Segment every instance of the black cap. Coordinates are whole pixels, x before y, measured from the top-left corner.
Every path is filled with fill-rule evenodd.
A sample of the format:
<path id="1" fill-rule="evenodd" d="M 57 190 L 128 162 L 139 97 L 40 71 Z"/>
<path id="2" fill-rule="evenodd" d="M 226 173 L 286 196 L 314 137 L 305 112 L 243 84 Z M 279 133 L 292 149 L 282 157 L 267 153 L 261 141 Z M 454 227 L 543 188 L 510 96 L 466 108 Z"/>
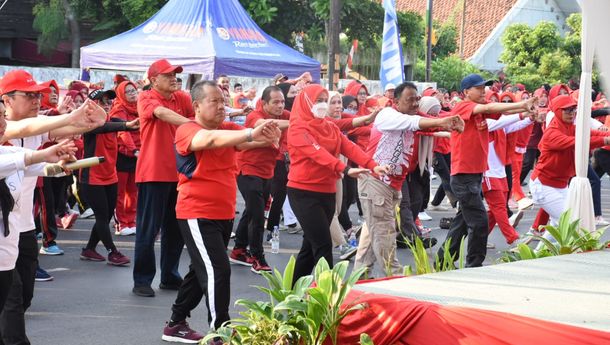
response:
<path id="1" fill-rule="evenodd" d="M 108 99 L 112 99 L 116 98 L 116 92 L 112 90 L 108 90 L 104 91 L 105 90 L 96 89 L 91 92 L 88 96 L 89 99 L 96 100 L 101 100 L 105 95 Z"/>

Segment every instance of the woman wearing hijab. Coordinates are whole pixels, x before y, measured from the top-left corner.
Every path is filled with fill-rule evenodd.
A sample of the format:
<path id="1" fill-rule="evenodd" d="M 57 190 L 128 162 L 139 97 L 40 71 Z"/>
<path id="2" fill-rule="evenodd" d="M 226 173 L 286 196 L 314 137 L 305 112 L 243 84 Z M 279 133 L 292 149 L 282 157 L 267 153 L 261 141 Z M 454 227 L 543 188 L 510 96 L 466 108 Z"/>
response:
<path id="1" fill-rule="evenodd" d="M 135 168 L 141 144 L 139 130 L 123 131 L 117 132 L 117 142 L 118 146 L 117 165 L 118 187 L 116 207 L 116 217 L 117 221 L 115 234 L 123 236 L 134 235 L 136 231 L 135 223 L 135 219 L 137 203 L 137 188 L 135 182 Z M 116 98 L 112 109 L 109 114 L 111 118 L 121 120 L 127 122 L 138 119 L 137 106 L 137 100 L 138 94 L 136 84 L 130 81 L 123 81 L 116 88 Z"/>
<path id="2" fill-rule="evenodd" d="M 82 250 L 80 256 L 81 260 L 98 261 L 106 261 L 106 258 L 96 251 L 97 244 L 101 241 L 108 253 L 108 264 L 116 266 L 124 266 L 130 264 L 130 259 L 121 253 L 116 247 L 110 234 L 109 223 L 113 215 L 116 204 L 118 179 L 116 165 L 118 149 L 116 132 L 121 131 L 134 130 L 139 128 L 139 119 L 127 122 L 118 120 L 112 121 L 108 115 L 107 121 L 104 125 L 84 134 L 84 158 L 99 156 L 105 157 L 105 161 L 98 165 L 80 170 L 81 195 L 91 207 L 95 216 L 95 221 L 87 244 Z"/>
<path id="3" fill-rule="evenodd" d="M 367 98 L 369 94 L 367 87 L 359 81 L 354 80 L 348 84 L 345 90 L 344 94 L 352 96 L 356 98 L 358 102 L 359 106 L 358 111 L 356 115 L 366 115 L 370 113 L 366 105 Z"/>
<path id="4" fill-rule="evenodd" d="M 293 107 L 288 134 L 288 150 L 291 160 L 291 167 L 288 177 L 287 191 L 293 210 L 303 229 L 303 243 L 296 261 L 294 281 L 310 273 L 320 258 L 324 258 L 332 267 L 332 242 L 330 234 L 330 224 L 335 211 L 336 180 L 346 174 L 355 178 L 369 170 L 377 174 L 385 173 L 386 167 L 380 167 L 360 149 L 345 137 L 335 125 L 324 119 L 328 112 L 328 92 L 319 85 L 309 85 L 296 97 Z M 342 154 L 366 168 L 349 168 L 337 157 Z"/>
<path id="5" fill-rule="evenodd" d="M 535 125 L 536 125 L 537 121 L 530 125 L 510 135 L 514 135 L 514 149 L 510 152 L 512 165 L 512 198 L 517 204 L 520 210 L 526 209 L 532 206 L 533 202 L 531 199 L 527 198 L 521 186 L 520 177 L 523 164 L 523 158 L 527 148 L 528 141 Z M 529 98 L 530 96 L 527 91 L 520 91 L 515 95 L 518 102 Z"/>
<path id="6" fill-rule="evenodd" d="M 557 225 L 562 212 L 566 210 L 566 205 L 569 181 L 575 174 L 575 126 L 574 121 L 576 116 L 577 104 L 569 95 L 560 95 L 555 98 L 551 104 L 551 109 L 555 115 L 543 135 L 539 145 L 541 154 L 537 164 L 531 176 L 529 185 L 533 201 L 550 215 L 551 223 Z M 592 149 L 610 144 L 610 132 L 603 132 L 595 130 L 591 130 L 590 144 Z M 550 236 L 546 231 L 544 237 L 550 240 Z"/>

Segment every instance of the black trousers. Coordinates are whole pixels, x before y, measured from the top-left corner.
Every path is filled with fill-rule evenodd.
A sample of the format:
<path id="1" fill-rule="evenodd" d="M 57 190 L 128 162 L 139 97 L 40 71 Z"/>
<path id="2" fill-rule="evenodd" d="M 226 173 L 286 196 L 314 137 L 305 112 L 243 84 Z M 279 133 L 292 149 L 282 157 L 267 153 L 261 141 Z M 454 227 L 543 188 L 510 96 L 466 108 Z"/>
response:
<path id="1" fill-rule="evenodd" d="M 530 171 L 534 168 L 535 163 L 540 155 L 540 151 L 536 148 L 530 148 L 528 147 L 524 155 L 522 169 L 520 175 L 520 183 L 522 184 L 528 175 Z"/>
<path id="2" fill-rule="evenodd" d="M 293 283 L 301 277 L 310 274 L 320 258 L 325 258 L 331 268 L 333 266 L 332 247 L 332 242 L 330 234 L 330 224 L 335 211 L 335 193 L 322 193 L 309 191 L 288 187 L 287 192 L 292 209 L 296 217 L 303 230 L 303 239 L 301 248 L 297 256 L 293 280 Z"/>
<path id="3" fill-rule="evenodd" d="M 3 308 L 9 293 L 12 283 L 13 279 L 14 269 L 6 271 L 0 271 L 0 313 L 2 313 Z"/>
<path id="4" fill-rule="evenodd" d="M 29 345 L 30 343 L 27 337 L 25 327 L 25 313 L 31 304 L 33 296 L 35 280 L 35 275 L 38 262 L 38 249 L 35 230 L 20 233 L 18 249 L 19 253 L 15 269 L 13 272 L 13 280 L 4 307 L 4 309 L 0 315 L 0 330 L 1 340 L 0 344 L 5 345 Z M 16 228 L 10 231 L 18 231 Z"/>
<path id="5" fill-rule="evenodd" d="M 594 164 L 592 165 L 595 172 L 600 178 L 604 176 L 604 174 L 608 174 L 610 177 L 610 151 L 606 150 L 602 148 L 594 151 Z"/>
<path id="6" fill-rule="evenodd" d="M 358 186 L 357 179 L 348 176 L 344 176 L 342 180 L 343 187 L 343 191 L 341 208 L 340 212 L 338 216 L 338 220 L 343 229 L 347 230 L 351 229 L 353 225 L 349 215 L 349 210 L 350 206 L 359 201 L 358 194 Z"/>
<path id="7" fill-rule="evenodd" d="M 212 220 L 200 218 L 201 219 L 177 220 L 191 260 L 191 264 L 182 284 L 179 289 L 175 302 L 172 307 L 172 315 L 171 320 L 179 322 L 190 316 L 190 312 L 198 306 L 205 293 L 208 310 L 208 320 L 212 329 L 217 329 L 226 321 L 230 320 L 229 312 L 230 294 L 230 284 L 231 270 L 228 256 L 226 251 L 233 225 L 233 220 Z"/>
<path id="8" fill-rule="evenodd" d="M 466 260 L 466 267 L 481 267 L 486 256 L 486 248 L 488 233 L 488 217 L 483 203 L 482 194 L 482 174 L 459 174 L 451 176 L 451 188 L 459 202 L 459 209 L 451 224 L 446 240 L 451 240 L 449 250 L 455 261 L 458 257 L 461 239 L 465 236 L 468 236 L 468 240 Z M 441 246 L 438 253 L 439 258 L 442 260 L 444 254 L 443 250 L 443 246 Z"/>
<path id="9" fill-rule="evenodd" d="M 414 212 L 414 208 L 411 199 L 412 190 L 409 184 L 409 174 L 403 183 L 401 189 L 402 198 L 399 205 L 400 209 L 400 225 L 401 231 L 397 233 L 397 240 L 405 240 L 401 237 L 405 236 L 410 242 L 416 238 L 414 237 L 421 237 L 422 235 L 415 223 L 415 218 L 419 212 L 419 211 Z"/>
<path id="10" fill-rule="evenodd" d="M 271 181 L 270 192 L 273 199 L 269 212 L 266 229 L 272 231 L 275 225 L 279 227 L 282 208 L 286 198 L 286 187 L 288 180 L 288 172 L 286 168 L 286 163 L 282 160 L 277 160 L 274 171 L 274 175 Z"/>
<path id="11" fill-rule="evenodd" d="M 235 248 L 245 248 L 249 246 L 250 253 L 258 259 L 264 255 L 263 244 L 265 217 L 264 219 L 265 205 L 269 195 L 270 180 L 255 176 L 240 174 L 237 178 L 237 184 L 241 194 L 245 202 L 245 208 L 236 230 Z"/>
<path id="12" fill-rule="evenodd" d="M 68 189 L 74 181 L 72 175 L 65 176 L 56 178 L 52 178 L 44 177 L 44 184 L 46 185 L 48 180 L 53 191 L 54 197 L 55 215 L 62 216 L 66 214 L 67 210 L 66 206 L 67 202 L 68 194 Z"/>
<path id="13" fill-rule="evenodd" d="M 438 207 L 446 195 L 453 206 L 456 202 L 456 198 L 452 193 L 450 185 L 451 163 L 451 154 L 442 154 L 434 151 L 434 161 L 433 166 L 435 171 L 441 179 L 441 184 L 437 190 L 431 204 Z"/>
<path id="14" fill-rule="evenodd" d="M 95 221 L 87 244 L 85 249 L 95 249 L 98 243 L 102 242 L 107 251 L 116 251 L 109 226 L 109 222 L 113 216 L 117 198 L 117 183 L 109 185 L 100 185 L 82 184 L 82 188 L 81 192 L 83 197 L 91 207 L 95 215 Z"/>
<path id="15" fill-rule="evenodd" d="M 56 240 L 58 233 L 56 222 L 56 198 L 53 186 L 53 180 L 56 178 L 48 177 L 43 177 L 43 187 L 36 187 L 34 197 L 34 201 L 38 208 L 38 214 L 35 220 L 37 230 L 41 231 L 43 235 L 43 246 L 47 247 L 52 245 L 56 245 L 55 239 Z"/>
<path id="16" fill-rule="evenodd" d="M 154 244 L 157 235 L 161 230 L 161 253 L 160 257 L 161 283 L 169 285 L 181 283 L 182 279 L 178 271 L 179 262 L 184 244 L 177 221 L 175 212 L 177 196 L 177 183 L 169 182 L 145 182 L 138 184 L 138 199 L 136 219 L 137 230 L 136 234 L 133 275 L 135 286 L 150 286 L 156 273 L 156 266 Z"/>

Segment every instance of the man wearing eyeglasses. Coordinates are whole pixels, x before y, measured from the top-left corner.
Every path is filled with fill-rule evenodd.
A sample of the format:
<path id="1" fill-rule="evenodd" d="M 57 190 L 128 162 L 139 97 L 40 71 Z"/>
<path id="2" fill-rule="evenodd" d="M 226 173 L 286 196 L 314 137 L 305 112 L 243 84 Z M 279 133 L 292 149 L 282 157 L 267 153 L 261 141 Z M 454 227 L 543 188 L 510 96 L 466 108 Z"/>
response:
<path id="1" fill-rule="evenodd" d="M 366 153 L 376 162 L 380 165 L 387 165 L 389 170 L 386 176 L 366 175 L 358 180 L 358 190 L 367 227 L 363 227 L 355 261 L 355 268 L 364 266 L 368 269 L 370 275 L 376 261 L 384 267 L 390 267 L 392 274 L 401 274 L 401 268 L 396 257 L 395 207 L 400 202 L 402 186 L 409 168 L 417 166 L 417 151 L 414 145 L 417 139 L 416 131 L 439 127 L 450 131 L 463 129 L 463 121 L 457 116 L 453 116 L 441 118 L 426 118 L 416 115 L 419 107 L 419 98 L 416 85 L 407 81 L 395 87 L 395 106 L 385 108 L 379 112 L 373 124 L 368 147 Z M 409 240 L 413 241 L 419 234 L 412 234 Z"/>
<path id="2" fill-rule="evenodd" d="M 44 143 L 64 137 L 83 133 L 103 124 L 105 117 L 105 112 L 91 102 L 86 104 L 70 114 L 50 117 L 41 116 L 37 118 L 41 104 L 42 93 L 50 92 L 49 87 L 42 85 L 38 85 L 31 75 L 23 70 L 15 70 L 5 74 L 0 83 L 0 93 L 6 107 L 6 118 L 10 120 L 3 140 L 8 139 L 11 145 L 36 150 Z M 30 304 L 33 296 L 35 275 L 38 261 L 37 257 L 38 251 L 33 214 L 33 197 L 37 176 L 25 176 L 22 182 L 22 198 L 12 211 L 16 218 L 15 230 L 20 232 L 18 258 L 11 288 L 3 311 L 0 317 L 0 332 L 2 344 L 29 344 L 26 334 L 24 315 Z M 39 130 L 34 133 L 44 133 L 23 138 L 22 135 L 31 135 L 32 132 L 16 130 L 9 127 L 25 128 L 37 125 Z"/>
<path id="3" fill-rule="evenodd" d="M 151 83 L 151 89 L 140 93 L 138 100 L 138 112 L 140 119 L 141 148 L 136 166 L 136 182 L 138 186 L 138 196 L 136 216 L 136 236 L 133 273 L 134 285 L 132 292 L 138 296 L 154 297 L 155 293 L 151 286 L 156 273 L 154 246 L 156 236 L 161 230 L 161 255 L 160 260 L 161 276 L 160 289 L 178 290 L 182 282 L 178 269 L 180 257 L 184 244 L 176 218 L 177 185 L 178 177 L 174 147 L 175 134 L 177 126 L 188 122 L 195 116 L 191 100 L 185 92 L 178 91 L 176 73 L 182 73 L 182 67 L 171 65 L 168 60 L 162 59 L 152 63 L 148 70 L 148 78 Z"/>

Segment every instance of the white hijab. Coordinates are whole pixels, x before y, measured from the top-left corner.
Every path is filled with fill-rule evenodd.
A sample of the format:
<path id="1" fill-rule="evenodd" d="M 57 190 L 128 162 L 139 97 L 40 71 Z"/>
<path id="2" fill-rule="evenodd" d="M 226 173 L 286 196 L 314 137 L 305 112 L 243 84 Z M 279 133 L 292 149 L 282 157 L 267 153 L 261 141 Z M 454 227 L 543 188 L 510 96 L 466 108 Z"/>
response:
<path id="1" fill-rule="evenodd" d="M 433 158 L 434 138 L 430 136 L 420 136 L 420 141 L 418 151 L 418 165 L 420 172 L 420 176 L 424 171 L 431 162 L 432 164 Z M 437 117 L 441 109 L 441 104 L 437 98 L 428 96 L 425 96 L 420 99 L 419 104 L 419 110 L 423 113 Z"/>

